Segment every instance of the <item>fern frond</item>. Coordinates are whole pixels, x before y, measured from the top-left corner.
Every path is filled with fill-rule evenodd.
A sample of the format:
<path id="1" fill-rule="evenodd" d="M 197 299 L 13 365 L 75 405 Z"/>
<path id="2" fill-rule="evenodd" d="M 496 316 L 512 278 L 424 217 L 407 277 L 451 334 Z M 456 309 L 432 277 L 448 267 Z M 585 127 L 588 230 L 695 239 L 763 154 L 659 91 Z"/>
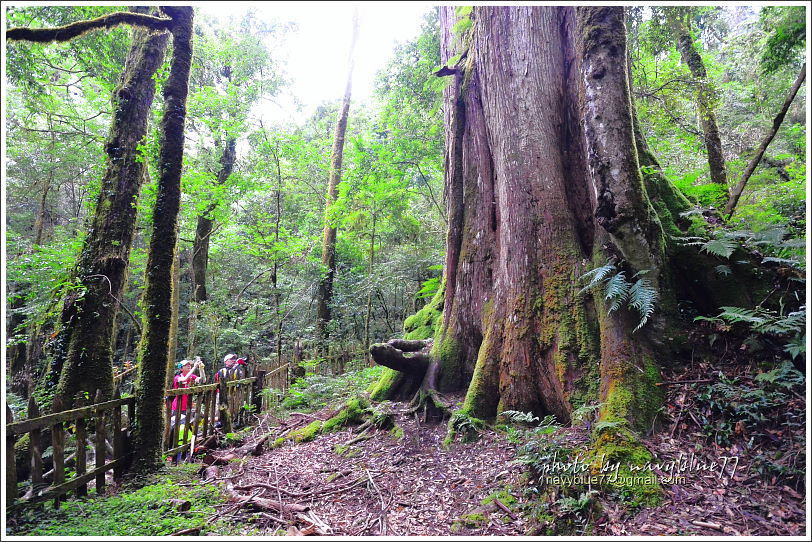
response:
<path id="1" fill-rule="evenodd" d="M 592 270 L 580 276 L 580 280 L 587 280 L 591 279 L 589 283 L 578 292 L 582 293 L 591 289 L 605 281 L 611 273 L 616 271 L 614 264 L 609 263 Z"/>
<path id="2" fill-rule="evenodd" d="M 727 276 L 732 274 L 732 271 L 730 267 L 726 265 L 719 265 L 714 268 L 716 272 L 720 275 L 722 275 Z"/>
<path id="3" fill-rule="evenodd" d="M 621 271 L 615 275 L 607 282 L 605 299 L 610 302 L 610 306 L 608 312 L 610 314 L 620 308 L 627 299 L 631 285 L 625 278 L 625 272 Z"/>
<path id="4" fill-rule="evenodd" d="M 629 292 L 629 303 L 631 307 L 635 308 L 640 315 L 641 319 L 637 326 L 633 331 L 636 331 L 643 327 L 653 313 L 655 309 L 658 294 L 656 290 L 647 279 L 639 279 L 632 286 Z"/>
<path id="5" fill-rule="evenodd" d="M 733 324 L 743 322 L 755 326 L 762 325 L 767 322 L 766 318 L 764 316 L 760 315 L 758 310 L 752 310 L 739 307 L 724 306 L 720 308 L 724 311 L 717 316 L 723 319 L 728 323 Z"/>
<path id="6" fill-rule="evenodd" d="M 530 412 L 526 412 L 511 410 L 507 410 L 502 412 L 501 411 L 501 416 L 512 422 L 522 423 L 526 423 L 531 424 L 539 421 L 539 418 L 535 416 Z"/>
<path id="7" fill-rule="evenodd" d="M 706 239 L 702 237 L 692 236 L 681 237 L 677 236 L 670 237 L 678 244 L 682 246 L 702 246 L 706 243 Z"/>
<path id="8" fill-rule="evenodd" d="M 705 252 L 713 255 L 727 259 L 732 255 L 735 250 L 739 246 L 737 242 L 732 239 L 726 238 L 721 238 L 709 241 L 703 244 L 700 250 L 701 252 Z"/>

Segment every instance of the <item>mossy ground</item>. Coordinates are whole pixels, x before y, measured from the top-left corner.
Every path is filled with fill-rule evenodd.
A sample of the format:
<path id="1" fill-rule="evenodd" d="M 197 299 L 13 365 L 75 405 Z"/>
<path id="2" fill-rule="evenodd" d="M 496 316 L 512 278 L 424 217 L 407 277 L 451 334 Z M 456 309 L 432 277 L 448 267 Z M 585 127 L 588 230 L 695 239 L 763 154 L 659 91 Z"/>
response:
<path id="1" fill-rule="evenodd" d="M 150 484 L 138 489 L 128 490 L 109 496 L 92 496 L 82 499 L 71 499 L 63 503 L 60 509 L 55 510 L 50 502 L 43 505 L 43 509 L 29 509 L 7 517 L 7 534 L 42 537 L 53 536 L 69 537 L 80 536 L 164 536 L 185 528 L 200 527 L 199 535 L 232 535 L 244 530 L 222 521 L 207 521 L 218 512 L 215 507 L 226 503 L 226 499 L 215 486 L 190 483 L 198 478 L 199 465 L 183 464 L 176 466 L 169 466 L 166 471 L 150 480 Z M 191 510 L 182 513 L 170 504 L 169 499 L 181 499 L 191 502 Z"/>

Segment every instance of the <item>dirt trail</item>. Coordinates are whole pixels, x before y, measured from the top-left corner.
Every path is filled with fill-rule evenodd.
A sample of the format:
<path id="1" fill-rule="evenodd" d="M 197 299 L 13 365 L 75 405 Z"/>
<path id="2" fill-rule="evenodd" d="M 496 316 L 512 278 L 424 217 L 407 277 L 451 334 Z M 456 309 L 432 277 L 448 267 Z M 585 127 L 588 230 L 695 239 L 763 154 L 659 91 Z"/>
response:
<path id="1" fill-rule="evenodd" d="M 512 462 L 513 446 L 501 435 L 488 430 L 474 443 L 458 443 L 446 449 L 442 443 L 447 431 L 446 424 L 425 424 L 406 412 L 408 406 L 399 404 L 394 407 L 396 423 L 403 428 L 403 437 L 399 439 L 386 431 L 378 431 L 373 438 L 361 441 L 343 450 L 341 446 L 357 436 L 352 428 L 318 436 L 314 441 L 296 444 L 287 443 L 256 457 L 250 456 L 242 466 L 231 465 L 219 475 L 224 477 L 243 472 L 230 482 L 239 487 L 263 485 L 240 493 L 247 495 L 256 492 L 259 497 L 310 507 L 303 515 L 324 534 L 352 536 L 392 535 L 523 535 L 527 525 L 518 517 L 512 518 L 495 503 L 488 506 L 479 506 L 485 497 L 507 486 L 517 486 L 522 467 Z M 266 514 L 253 526 L 264 534 L 273 535 L 286 527 L 277 520 L 285 520 L 284 514 Z M 307 534 L 307 522 L 300 518 L 296 526 Z M 326 419 L 331 413 L 326 410 L 310 416 Z M 284 426 L 275 428 L 280 433 Z"/>

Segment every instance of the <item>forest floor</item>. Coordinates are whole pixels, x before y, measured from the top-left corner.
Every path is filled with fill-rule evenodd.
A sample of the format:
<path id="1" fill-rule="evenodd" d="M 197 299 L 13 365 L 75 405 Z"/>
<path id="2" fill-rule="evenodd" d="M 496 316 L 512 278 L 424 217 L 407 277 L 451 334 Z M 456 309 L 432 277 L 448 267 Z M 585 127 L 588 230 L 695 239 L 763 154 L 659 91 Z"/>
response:
<path id="1" fill-rule="evenodd" d="M 454 444 L 446 449 L 443 444 L 447 429 L 445 424 L 426 424 L 408 413 L 407 404 L 395 404 L 392 409 L 396 424 L 403 429 L 403 438 L 397 438 L 388 431 L 374 430 L 372 438 L 345 447 L 356 435 L 351 428 L 320 435 L 310 442 L 289 443 L 255 457 L 251 456 L 240 466 L 232 465 L 219 476 L 224 479 L 239 473 L 234 488 L 248 496 L 259 487 L 261 497 L 307 506 L 308 510 L 299 516 L 289 534 L 317 534 L 347 536 L 463 535 L 507 536 L 525 534 L 527 525 L 525 521 L 506 506 L 510 489 L 519 486 L 522 467 L 514 462 L 514 446 L 494 431 L 485 431 L 476 442 Z M 286 532 L 288 520 L 283 514 L 267 514 L 252 525 L 252 534 L 271 535 Z M 336 411 L 328 408 L 309 415 L 292 415 L 288 421 L 266 418 L 266 423 L 273 423 L 272 434 L 283 434 L 300 420 L 327 419 Z M 488 496 L 499 501 L 507 511 L 500 509 L 498 504 L 480 505 Z M 245 510 L 234 512 L 235 520 L 244 521 Z M 263 435 L 269 428 L 260 426 L 255 433 Z"/>
<path id="2" fill-rule="evenodd" d="M 805 441 L 803 423 L 781 427 L 777 421 L 757 435 L 746 434 L 741 425 L 733 426 L 730 443 L 724 447 L 709 441 L 707 430 L 712 421 L 705 418 L 692 383 L 668 385 L 666 395 L 669 423 L 645 443 L 660 462 L 683 458 L 692 466 L 674 484 L 662 483 L 662 502 L 654 508 L 637 505 L 629 500 L 583 488 L 573 491 L 544 491 L 534 494 L 527 479 L 528 466 L 517 460 L 518 441 L 503 430 L 483 430 L 475 442 L 455 442 L 447 447 L 442 443 L 447 433 L 446 424 L 426 424 L 407 412 L 408 405 L 395 403 L 390 410 L 404 435 L 397 439 L 389 431 L 375 430 L 371 438 L 346 446 L 357 435 L 352 427 L 294 445 L 290 442 L 220 471 L 219 477 L 233 483 L 232 495 L 251 495 L 308 508 L 301 514 L 252 513 L 250 506 L 226 507 L 233 520 L 244 524 L 252 516 L 251 534 L 303 534 L 369 536 L 443 535 L 498 536 L 554 534 L 635 535 L 803 535 L 806 530 L 804 483 Z M 327 408 L 311 414 L 293 414 L 285 420 L 266 417 L 253 434 L 283 435 L 316 419 L 326 420 L 337 411 Z M 557 429 L 560 445 L 575 448 L 589 442 L 588 425 Z M 719 464 L 723 457 L 738 457 L 736 473 L 703 470 L 702 465 Z M 699 380 L 708 368 L 697 366 L 664 379 Z M 804 398 L 795 393 L 783 407 L 804 410 Z"/>
<path id="3" fill-rule="evenodd" d="M 655 507 L 605 486 L 540 484 L 539 469 L 552 460 L 588 447 L 594 425 L 587 421 L 569 427 L 505 425 L 483 428 L 472 442 L 455 441 L 446 447 L 447 423 L 428 424 L 410 412 L 407 403 L 381 403 L 372 408 L 387 413 L 400 431 L 373 429 L 363 435 L 357 425 L 318 435 L 311 441 L 270 446 L 280 437 L 290 437 L 316 420 L 327 421 L 342 409 L 346 396 L 313 413 L 278 409 L 255 418 L 253 425 L 222 437 L 220 447 L 204 451 L 203 457 L 171 468 L 141 489 L 110 483 L 106 496 L 66 501 L 63 508 L 9 517 L 7 534 L 82 535 L 204 534 L 211 536 L 264 536 L 295 535 L 347 536 L 442 536 L 631 535 L 802 536 L 808 531 L 806 512 L 806 414 L 803 375 L 786 369 L 760 373 L 755 367 L 734 360 L 722 367 L 699 362 L 664 375 L 665 409 L 660 430 L 642 441 L 661 465 L 654 470 L 661 482 L 662 498 Z M 667 482 L 667 461 L 683 458 L 691 464 L 679 481 Z M 724 458 L 737 458 L 736 472 L 702 469 Z M 189 511 L 175 510 L 175 498 L 192 505 Z M 458 409 L 463 397 L 445 397 Z"/>

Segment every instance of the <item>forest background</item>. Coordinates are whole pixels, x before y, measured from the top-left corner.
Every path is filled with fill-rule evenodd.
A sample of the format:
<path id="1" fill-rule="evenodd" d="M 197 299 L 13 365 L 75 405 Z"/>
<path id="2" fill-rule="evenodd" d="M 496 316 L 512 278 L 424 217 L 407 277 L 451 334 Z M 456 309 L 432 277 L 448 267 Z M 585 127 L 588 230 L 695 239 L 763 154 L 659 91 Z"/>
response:
<path id="1" fill-rule="evenodd" d="M 301 123 L 267 121 L 256 114 L 262 104 L 284 96 L 294 75 L 283 68 L 277 52 L 294 28 L 283 21 L 269 22 L 250 9 L 239 18 L 212 17 L 203 9 L 196 19 L 194 59 L 189 99 L 178 258 L 178 318 L 174 359 L 202 356 L 210 373 L 227 352 L 238 352 L 259 361 L 291 357 L 297 349 L 308 373 L 318 369 L 325 352 L 316 350 L 315 298 L 323 271 L 320 255 L 324 223 L 337 227 L 336 270 L 328 334 L 330 351 L 365 360 L 369 344 L 401 334 L 404 320 L 424 306 L 439 288 L 447 221 L 443 190 L 443 89 L 448 80 L 431 75 L 440 67 L 437 13 L 428 9 L 418 36 L 399 44 L 377 75 L 373 95 L 352 101 L 338 198 L 325 214 L 325 196 L 339 99 L 324 102 Z M 6 394 L 15 414 L 24 412 L 24 400 L 30 393 L 48 396 L 43 382 L 63 295 L 82 290 L 71 275 L 97 201 L 105 159 L 103 146 L 111 121 L 110 94 L 115 90 L 131 37 L 124 27 L 88 36 L 61 47 L 22 43 L 6 49 L 4 214 L 6 266 Z M 701 52 L 707 79 L 701 82 L 682 60 L 665 14 L 649 8 L 630 8 L 628 24 L 634 97 L 642 128 L 667 177 L 705 214 L 722 209 L 793 85 L 805 53 L 805 13 L 802 7 L 695 7 L 680 14 Z M 806 90 L 802 87 L 744 192 L 732 218 L 704 248 L 719 258 L 717 274 L 731 274 L 730 254 L 739 243 L 755 247 L 775 263 L 805 270 L 807 122 Z M 142 149 L 150 172 L 139 197 L 135 236 L 115 331 L 114 365 L 122 369 L 135 358 L 156 179 L 158 113 L 167 65 L 157 70 L 156 116 Z M 9 6 L 6 25 L 55 25 L 116 11 L 118 7 Z M 701 86 L 710 86 L 728 184 L 714 183 L 705 147 L 698 95 Z M 781 336 L 786 360 L 803 364 L 805 334 L 794 328 Z M 196 268 L 201 227 L 208 227 L 206 256 Z M 746 322 L 746 316 L 722 316 L 728 324 Z"/>

